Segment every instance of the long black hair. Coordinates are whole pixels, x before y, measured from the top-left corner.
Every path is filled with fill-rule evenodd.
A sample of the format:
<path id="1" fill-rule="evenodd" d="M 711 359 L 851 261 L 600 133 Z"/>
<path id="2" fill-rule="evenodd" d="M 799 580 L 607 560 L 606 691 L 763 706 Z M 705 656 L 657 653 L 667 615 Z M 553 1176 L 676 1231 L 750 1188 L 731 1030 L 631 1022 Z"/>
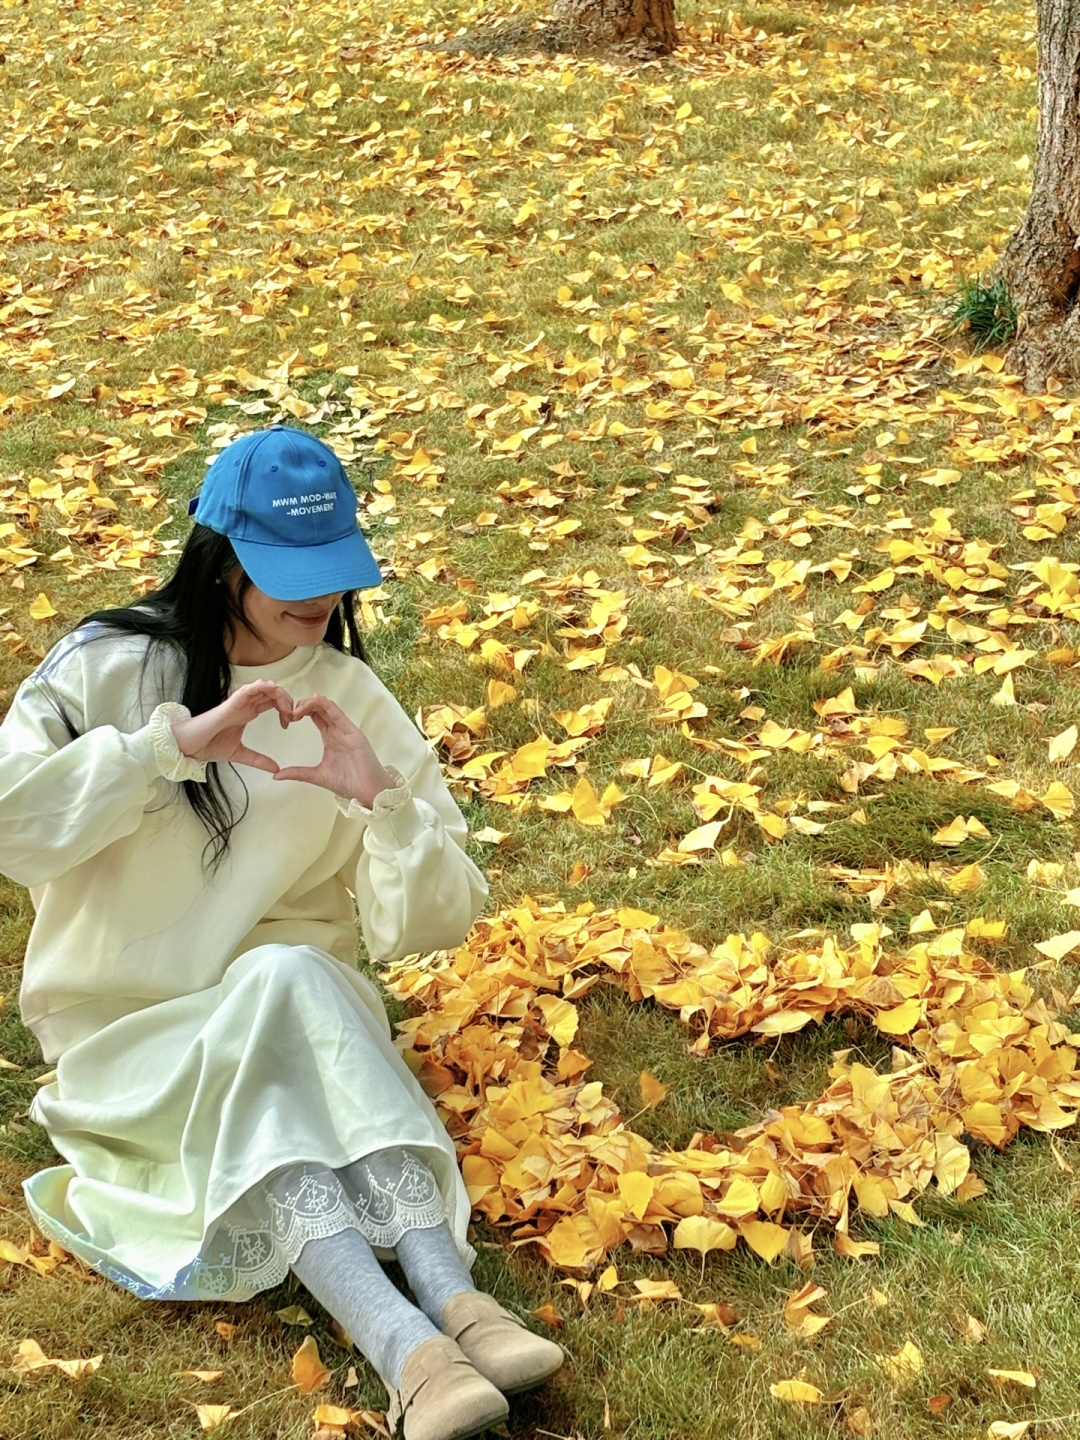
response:
<path id="1" fill-rule="evenodd" d="M 85 617 L 77 628 L 95 627 L 91 639 L 111 632 L 144 636 L 171 649 L 180 659 L 183 671 L 183 691 L 178 698 L 194 716 L 208 711 L 227 699 L 230 686 L 229 644 L 241 629 L 255 634 L 244 612 L 243 597 L 253 583 L 243 570 L 229 539 L 195 522 L 172 575 L 164 584 L 128 606 L 99 610 Z M 211 870 L 216 869 L 227 851 L 231 834 L 246 812 L 246 790 L 244 808 L 238 814 L 215 763 L 209 763 L 206 782 L 183 781 L 185 797 L 209 834 L 205 857 Z M 355 591 L 347 591 L 330 617 L 323 643 L 363 659 L 365 652 L 355 616 Z"/>

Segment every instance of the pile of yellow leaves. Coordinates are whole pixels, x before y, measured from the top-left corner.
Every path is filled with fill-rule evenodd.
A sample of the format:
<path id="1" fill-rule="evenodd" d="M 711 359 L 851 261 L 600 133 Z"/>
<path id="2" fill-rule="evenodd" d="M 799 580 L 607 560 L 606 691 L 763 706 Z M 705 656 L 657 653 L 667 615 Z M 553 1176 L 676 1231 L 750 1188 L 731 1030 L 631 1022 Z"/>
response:
<path id="1" fill-rule="evenodd" d="M 733 935 L 709 951 L 645 911 L 546 906 L 527 900 L 479 923 L 457 951 L 396 963 L 387 978 L 396 995 L 422 1002 L 425 1011 L 402 1025 L 402 1040 L 457 1143 L 469 1196 L 485 1219 L 510 1229 L 516 1243 L 535 1243 L 558 1268 L 588 1270 L 623 1243 L 654 1254 L 675 1247 L 731 1250 L 740 1238 L 769 1262 L 782 1254 L 806 1264 L 813 1244 L 798 1220 L 830 1221 L 837 1252 L 854 1258 L 878 1247 L 849 1237 L 851 1210 L 919 1223 L 912 1202 L 932 1184 L 963 1201 L 984 1193 L 964 1137 L 1002 1148 L 1024 1126 L 1045 1132 L 1073 1124 L 1080 1107 L 1079 1038 L 1053 1017 L 1021 972 L 1001 972 L 967 946 L 968 937 L 993 938 L 993 927 L 980 920 L 894 952 L 882 926 L 854 926 L 850 945 L 827 937 L 811 948 L 777 952 L 765 935 Z M 632 1000 L 650 999 L 677 1012 L 693 1033 L 691 1051 L 704 1057 L 714 1043 L 746 1035 L 779 1036 L 838 1013 L 862 1017 L 895 1041 L 892 1071 L 880 1074 L 841 1051 L 834 1057 L 829 1088 L 807 1105 L 785 1107 L 730 1137 L 699 1136 L 686 1151 L 661 1151 L 629 1128 L 599 1082 L 581 1081 L 590 1059 L 572 1047 L 580 1024 L 577 1002 L 599 983 L 620 983 Z"/>

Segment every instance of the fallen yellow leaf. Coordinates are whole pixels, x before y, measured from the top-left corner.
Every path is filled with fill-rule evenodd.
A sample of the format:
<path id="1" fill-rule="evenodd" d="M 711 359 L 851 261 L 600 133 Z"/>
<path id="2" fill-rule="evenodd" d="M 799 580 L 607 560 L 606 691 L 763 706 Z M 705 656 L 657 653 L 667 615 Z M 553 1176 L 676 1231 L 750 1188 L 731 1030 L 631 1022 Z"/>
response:
<path id="1" fill-rule="evenodd" d="M 331 1371 L 322 1363 L 315 1337 L 308 1335 L 292 1358 L 291 1372 L 293 1381 L 302 1393 L 309 1393 L 327 1384 L 331 1377 Z"/>
<path id="2" fill-rule="evenodd" d="M 921 1351 L 912 1341 L 907 1340 L 899 1351 L 892 1355 L 880 1354 L 873 1357 L 875 1363 L 892 1381 L 899 1388 L 905 1388 L 914 1382 L 923 1371 L 924 1365 Z"/>
<path id="3" fill-rule="evenodd" d="M 102 1364 L 103 1356 L 99 1355 L 85 1359 L 64 1360 L 47 1357 L 36 1340 L 28 1338 L 22 1341 L 17 1347 L 11 1368 L 16 1375 L 24 1376 L 44 1368 L 51 1368 L 73 1379 L 80 1379 L 95 1372 Z"/>
<path id="4" fill-rule="evenodd" d="M 714 1250 L 730 1250 L 736 1247 L 738 1236 L 733 1227 L 719 1220 L 703 1215 L 682 1217 L 675 1229 L 672 1242 L 675 1248 L 693 1248 L 703 1256 Z"/>
<path id="5" fill-rule="evenodd" d="M 1034 948 L 1054 961 L 1059 961 L 1080 947 L 1080 931 L 1074 930 L 1052 937 L 1046 941 L 1035 942 Z"/>
<path id="6" fill-rule="evenodd" d="M 804 1381 L 795 1379 L 777 1381 L 770 1385 L 770 1393 L 776 1398 L 789 1403 L 814 1404 L 820 1403 L 823 1397 L 823 1392 L 815 1386 Z"/>
<path id="7" fill-rule="evenodd" d="M 49 598 L 44 592 L 40 592 L 30 606 L 28 611 L 30 618 L 36 621 L 43 621 L 55 617 L 57 612 Z"/>
<path id="8" fill-rule="evenodd" d="M 1032 1389 L 1038 1384 L 1036 1375 L 1028 1371 L 1015 1371 L 990 1368 L 987 1373 L 991 1380 L 999 1387 L 1011 1385 Z"/>
<path id="9" fill-rule="evenodd" d="M 236 1413 L 231 1405 L 225 1404 L 218 1405 L 200 1404 L 195 1407 L 201 1428 L 205 1431 L 212 1431 L 226 1422 Z"/>
<path id="10" fill-rule="evenodd" d="M 1059 763 L 1067 759 L 1072 753 L 1076 746 L 1080 731 L 1075 723 L 1059 734 L 1051 738 L 1048 745 L 1049 759 L 1050 763 Z"/>

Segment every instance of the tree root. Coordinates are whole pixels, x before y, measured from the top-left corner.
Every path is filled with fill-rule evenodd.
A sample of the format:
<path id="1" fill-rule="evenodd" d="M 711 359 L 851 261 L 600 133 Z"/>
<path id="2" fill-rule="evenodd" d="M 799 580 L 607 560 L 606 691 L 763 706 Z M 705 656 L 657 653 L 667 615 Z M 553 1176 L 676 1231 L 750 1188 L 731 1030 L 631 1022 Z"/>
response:
<path id="1" fill-rule="evenodd" d="M 1028 393 L 1044 393 L 1050 381 L 1073 382 L 1080 380 L 1080 308 L 1074 306 L 1063 314 L 1057 306 L 1045 305 L 1026 312 L 1016 339 L 1008 352 L 1007 363 L 1014 372 L 1024 377 L 1025 388 Z"/>

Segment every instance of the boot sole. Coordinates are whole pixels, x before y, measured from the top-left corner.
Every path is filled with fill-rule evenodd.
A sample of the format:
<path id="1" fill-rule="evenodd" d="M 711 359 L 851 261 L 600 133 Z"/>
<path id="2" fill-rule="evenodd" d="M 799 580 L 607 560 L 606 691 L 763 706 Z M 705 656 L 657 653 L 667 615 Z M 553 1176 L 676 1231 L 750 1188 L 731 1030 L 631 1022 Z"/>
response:
<path id="1" fill-rule="evenodd" d="M 565 1359 L 541 1375 L 513 1387 L 501 1391 L 506 1396 L 518 1395 L 539 1387 L 559 1371 L 565 1363 Z"/>
<path id="2" fill-rule="evenodd" d="M 455 1430 L 446 1436 L 446 1440 L 468 1440 L 472 1437 L 482 1434 L 494 1426 L 504 1424 L 508 1418 L 508 1414 L 500 1414 L 478 1424 L 469 1425 L 467 1428 Z"/>

